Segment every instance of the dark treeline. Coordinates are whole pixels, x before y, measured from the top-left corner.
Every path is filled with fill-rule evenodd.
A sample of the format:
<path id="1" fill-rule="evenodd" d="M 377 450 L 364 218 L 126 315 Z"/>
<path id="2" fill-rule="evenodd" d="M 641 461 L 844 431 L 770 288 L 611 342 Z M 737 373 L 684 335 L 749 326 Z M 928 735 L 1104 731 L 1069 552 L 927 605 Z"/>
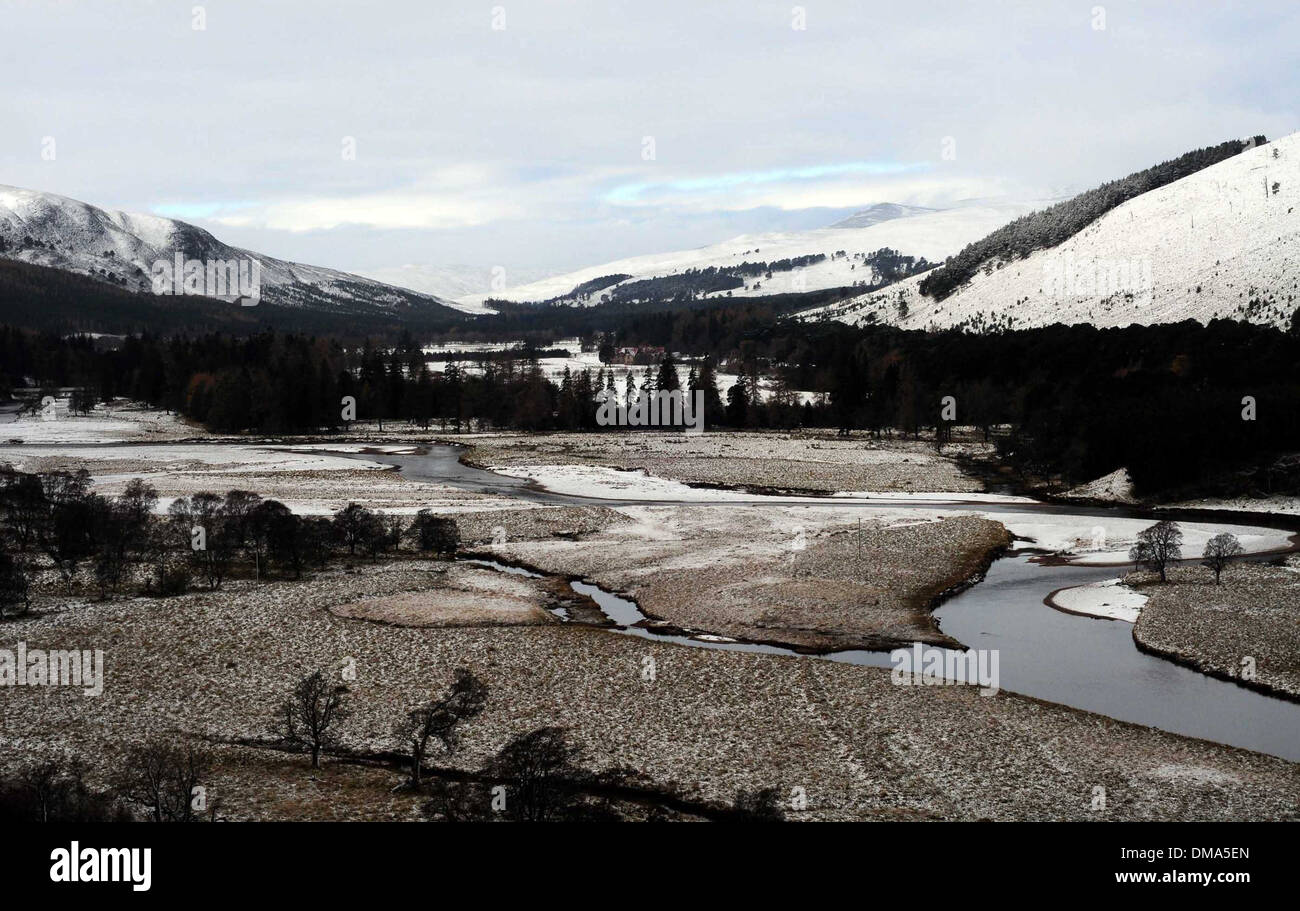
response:
<path id="1" fill-rule="evenodd" d="M 202 492 L 176 499 L 162 516 L 154 514 L 159 499 L 155 488 L 137 478 L 129 482 L 117 498 L 94 493 L 87 471 L 28 473 L 0 464 L 0 618 L 27 613 L 37 572 L 52 568 L 66 594 L 89 588 L 102 600 L 122 593 L 156 596 L 180 595 L 194 588 L 217 589 L 231 576 L 301 578 L 305 571 L 322 568 L 334 560 L 379 559 L 405 550 L 427 554 L 453 553 L 460 543 L 456 522 L 421 510 L 410 522 L 351 503 L 330 517 L 298 515 L 281 503 L 250 491 Z"/>
<path id="2" fill-rule="evenodd" d="M 1204 483 L 1231 470 L 1260 466 L 1273 455 L 1300 448 L 1300 333 L 1227 321 L 1103 329 L 1081 325 L 979 335 L 784 321 L 767 304 L 630 314 L 604 345 L 655 346 L 696 356 L 695 363 L 652 366 L 612 388 L 621 400 L 641 390 L 705 389 L 708 426 L 769 427 L 827 426 L 948 438 L 953 422 L 942 420 L 941 399 L 955 398 L 955 425 L 979 427 L 1009 463 L 1035 476 L 1079 483 L 1126 466 L 1144 492 L 1167 492 Z M 0 330 L 5 381 L 14 386 L 89 386 L 99 400 L 122 396 L 181 412 L 217 430 L 268 432 L 341 428 L 343 396 L 354 397 L 359 421 L 409 421 L 416 425 L 510 427 L 527 430 L 594 429 L 598 398 L 613 383 L 613 373 L 577 371 L 551 382 L 532 360 L 490 361 L 474 374 L 450 366 L 443 374 L 429 370 L 419 347 L 408 336 L 393 346 L 345 349 L 335 341 L 269 333 L 241 340 L 219 335 L 173 339 L 133 338 L 107 352 L 87 340 Z M 760 377 L 770 378 L 776 393 L 761 402 L 754 392 Z M 716 373 L 737 374 L 741 380 L 726 389 L 717 384 Z M 826 394 L 800 405 L 794 390 Z"/>
<path id="3" fill-rule="evenodd" d="M 132 291 L 104 281 L 57 269 L 0 257 L 0 312 L 10 325 L 61 333 L 108 333 L 123 334 L 221 331 L 240 334 L 271 330 L 334 334 L 341 337 L 396 336 L 404 331 L 441 332 L 469 322 L 468 318 L 442 306 L 398 306 L 386 314 L 373 307 L 363 313 L 343 311 L 329 301 L 313 299 L 309 289 L 298 289 L 284 306 L 267 300 L 252 308 L 214 299 L 192 296 L 162 296 Z"/>

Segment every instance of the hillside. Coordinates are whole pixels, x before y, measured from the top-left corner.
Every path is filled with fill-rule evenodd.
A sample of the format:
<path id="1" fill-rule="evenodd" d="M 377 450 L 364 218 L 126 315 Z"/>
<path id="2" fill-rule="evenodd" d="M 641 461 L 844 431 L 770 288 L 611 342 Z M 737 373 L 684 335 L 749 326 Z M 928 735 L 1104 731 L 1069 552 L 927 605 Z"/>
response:
<path id="1" fill-rule="evenodd" d="M 186 260 L 242 262 L 251 278 L 253 261 L 260 271 L 260 304 L 354 317 L 426 321 L 457 316 L 437 298 L 332 269 L 294 263 L 224 244 L 205 230 L 174 219 L 107 210 L 58 195 L 0 185 L 0 258 L 82 275 L 127 292 L 152 292 L 155 263 L 172 263 L 178 253 Z M 183 296 L 165 295 L 159 299 L 176 305 Z"/>
<path id="2" fill-rule="evenodd" d="M 922 288 L 936 295 L 938 269 L 870 294 L 801 314 L 804 319 L 835 319 L 854 324 L 881 322 L 912 328 L 960 327 L 980 331 L 1002 328 L 1026 328 L 1057 323 L 1089 323 L 1102 327 L 1224 318 L 1285 326 L 1300 303 L 1300 179 L 1294 177 L 1300 158 L 1300 133 L 1241 152 L 1114 207 L 1064 241 L 1021 257 L 996 257 L 983 261 L 973 275 L 940 300 L 922 293 Z"/>
<path id="3" fill-rule="evenodd" d="M 248 308 L 227 301 L 197 296 L 162 296 L 126 289 L 72 272 L 0 257 L 0 325 L 62 333 L 82 332 L 114 335 L 147 333 L 197 333 L 217 330 L 241 335 L 269 329 L 298 332 L 361 335 L 421 328 L 446 328 L 462 319 L 431 311 L 375 313 L 362 318 L 353 313 L 268 303 Z"/>
<path id="4" fill-rule="evenodd" d="M 480 306 L 489 298 L 515 302 L 557 302 L 589 307 L 601 303 L 602 295 L 614 293 L 620 284 L 681 275 L 691 270 L 733 270 L 747 263 L 773 266 L 770 279 L 764 269 L 744 277 L 742 283 L 704 295 L 744 297 L 878 284 L 880 277 L 864 260 L 877 250 L 890 249 L 903 255 L 937 262 L 959 251 L 962 247 L 1034 208 L 1032 204 L 999 201 L 936 211 L 889 204 L 874 206 L 831 227 L 809 231 L 743 235 L 723 242 L 691 250 L 639 256 L 598 265 L 490 293 L 466 296 L 457 302 L 464 306 Z M 775 268 L 777 263 L 816 260 L 785 268 Z M 599 280 L 620 275 L 613 285 Z"/>

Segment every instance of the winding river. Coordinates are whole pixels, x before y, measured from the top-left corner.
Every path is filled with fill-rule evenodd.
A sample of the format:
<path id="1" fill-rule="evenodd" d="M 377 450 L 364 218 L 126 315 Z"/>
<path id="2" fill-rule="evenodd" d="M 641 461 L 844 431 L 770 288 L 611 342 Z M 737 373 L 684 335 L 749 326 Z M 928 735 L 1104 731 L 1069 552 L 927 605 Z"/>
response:
<path id="1" fill-rule="evenodd" d="M 973 649 L 998 649 L 1001 689 L 1144 725 L 1300 761 L 1300 703 L 1277 699 L 1137 650 L 1129 623 L 1064 613 L 1046 606 L 1044 598 L 1057 589 L 1116 577 L 1115 567 L 1037 564 L 1026 554 L 1013 554 L 995 561 L 984 579 L 942 604 L 933 615 L 943 631 Z M 408 477 L 480 492 L 559 505 L 779 505 L 777 497 L 719 501 L 627 500 L 582 497 L 550 492 L 531 483 L 461 464 L 459 447 L 439 445 L 417 454 L 366 454 L 359 457 L 397 466 Z M 572 589 L 593 599 L 618 626 L 610 632 L 672 642 L 695 648 L 744 651 L 885 667 L 891 666 L 889 652 L 852 650 L 809 656 L 776 646 L 660 632 L 636 624 L 646 618 L 634 602 L 586 581 L 575 581 Z M 1046 514 L 1097 517 L 1148 517 L 1142 510 L 1036 504 L 1032 510 Z M 800 500 L 797 505 L 834 508 L 908 508 L 908 502 L 813 500 Z M 950 506 L 978 509 L 981 513 L 1024 512 L 1027 506 L 992 503 L 967 504 L 955 499 Z M 914 507 L 931 510 L 946 504 L 929 500 Z M 496 563 L 497 569 L 528 574 Z"/>

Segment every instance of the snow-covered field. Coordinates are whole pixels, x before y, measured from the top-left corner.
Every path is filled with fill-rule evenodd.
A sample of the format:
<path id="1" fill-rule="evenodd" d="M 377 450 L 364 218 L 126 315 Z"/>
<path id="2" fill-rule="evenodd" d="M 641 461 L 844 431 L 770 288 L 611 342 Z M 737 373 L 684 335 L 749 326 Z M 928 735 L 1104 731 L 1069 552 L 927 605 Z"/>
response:
<path id="1" fill-rule="evenodd" d="M 75 415 L 68 412 L 66 398 L 53 403 L 53 410 L 18 416 L 13 420 L 0 423 L 0 442 L 17 441 L 28 444 L 85 444 L 180 439 L 209 435 L 202 429 L 189 425 L 174 414 L 151 410 L 132 403 L 120 402 L 109 405 L 99 404 L 89 415 Z"/>
<path id="2" fill-rule="evenodd" d="M 782 506 L 813 506 L 832 512 L 829 502 L 846 508 L 836 518 L 844 523 L 863 516 L 893 524 L 917 520 L 934 521 L 953 515 L 972 514 L 999 521 L 1025 545 L 1058 554 L 1075 563 L 1090 565 L 1118 565 L 1128 562 L 1128 552 L 1139 532 L 1153 524 L 1150 520 L 1110 517 L 1074 516 L 1032 511 L 1032 499 L 991 495 L 937 493 L 859 492 L 840 494 L 832 498 L 787 496 L 764 496 L 761 503 Z M 525 465 L 499 468 L 500 473 L 529 479 L 557 493 L 616 501 L 755 502 L 756 496 L 732 490 L 704 489 L 647 474 L 644 470 L 628 471 L 588 465 Z M 1221 532 L 1236 534 L 1247 554 L 1287 549 L 1291 533 L 1283 529 L 1181 522 L 1184 556 L 1199 556 L 1209 538 Z M 1027 506 L 1023 511 L 1012 508 L 1020 504 Z"/>
<path id="3" fill-rule="evenodd" d="M 1125 586 L 1119 578 L 1063 589 L 1052 594 L 1050 600 L 1052 605 L 1064 611 L 1107 619 L 1120 620 L 1131 623 L 1136 622 L 1143 606 L 1147 600 L 1146 596 Z"/>
<path id="4" fill-rule="evenodd" d="M 835 520 L 848 522 L 865 515 L 890 523 L 929 522 L 957 514 L 974 514 L 999 521 L 1026 544 L 1084 564 L 1123 565 L 1138 532 L 1152 524 L 1144 519 L 1059 515 L 1035 510 L 1029 498 L 983 494 L 947 460 L 923 445 L 902 441 L 848 441 L 812 435 L 719 433 L 687 438 L 679 434 L 553 435 L 487 434 L 462 437 L 499 473 L 529 479 L 555 492 L 598 500 L 724 504 L 758 500 L 775 507 L 815 506 L 841 515 Z M 504 495 L 487 495 L 412 480 L 365 456 L 363 452 L 409 453 L 414 445 L 403 441 L 257 444 L 237 441 L 151 443 L 159 437 L 193 438 L 195 430 L 170 416 L 133 407 L 96 410 L 90 417 L 51 421 L 28 418 L 5 425 L 31 441 L 0 446 L 0 460 L 24 471 L 87 468 L 100 492 L 114 495 L 132 478 L 140 477 L 157 486 L 162 511 L 177 497 L 201 491 L 253 490 L 305 514 L 330 513 L 354 501 L 403 515 L 429 507 L 450 513 L 536 506 Z M 1209 537 L 1225 530 L 1238 536 L 1248 553 L 1287 549 L 1289 532 L 1280 529 L 1184 522 L 1183 554 L 1198 557 Z M 747 486 L 795 490 L 811 488 L 824 481 L 829 496 L 762 496 L 725 487 Z"/>
<path id="5" fill-rule="evenodd" d="M 1242 497 L 1228 499 L 1220 498 L 1205 498 L 1169 504 L 1170 508 L 1205 509 L 1287 514 L 1300 514 L 1300 497 L 1277 496 L 1264 498 Z"/>
<path id="6" fill-rule="evenodd" d="M 805 312 L 804 317 L 860 324 L 869 318 L 910 328 L 1005 325 L 1017 328 L 1088 322 L 1101 327 L 1226 318 L 1285 325 L 1298 305 L 1297 280 L 1300 276 L 1300 134 L 1293 134 L 1245 152 L 1118 206 L 1065 243 L 980 272 L 964 287 L 941 302 L 918 294 L 919 276 L 853 300 Z M 907 316 L 900 316 L 899 301 L 907 304 Z M 1252 300 L 1264 302 L 1248 312 Z"/>

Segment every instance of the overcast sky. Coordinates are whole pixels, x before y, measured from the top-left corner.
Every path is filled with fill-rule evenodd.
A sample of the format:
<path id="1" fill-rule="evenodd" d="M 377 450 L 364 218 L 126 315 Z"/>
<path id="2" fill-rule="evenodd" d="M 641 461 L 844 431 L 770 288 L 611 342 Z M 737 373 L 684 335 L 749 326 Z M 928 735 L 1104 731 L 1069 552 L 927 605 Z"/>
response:
<path id="1" fill-rule="evenodd" d="M 986 195 L 1040 198 L 1063 189 L 1082 189 L 1197 147 L 1256 132 L 1279 136 L 1299 129 L 1300 5 L 1293 0 L 1116 0 L 1093 2 L 983 0 L 740 2 L 726 0 L 322 2 L 210 0 L 83 2 L 0 2 L 0 182 L 55 192 L 103 206 L 163 214 L 201 224 L 228 242 L 285 258 L 373 274 L 406 264 L 504 266 L 511 281 L 630 255 L 694 247 L 750 231 L 816 227 L 877 201 L 939 206 Z M 41 156 L 53 136 L 54 161 Z"/>

